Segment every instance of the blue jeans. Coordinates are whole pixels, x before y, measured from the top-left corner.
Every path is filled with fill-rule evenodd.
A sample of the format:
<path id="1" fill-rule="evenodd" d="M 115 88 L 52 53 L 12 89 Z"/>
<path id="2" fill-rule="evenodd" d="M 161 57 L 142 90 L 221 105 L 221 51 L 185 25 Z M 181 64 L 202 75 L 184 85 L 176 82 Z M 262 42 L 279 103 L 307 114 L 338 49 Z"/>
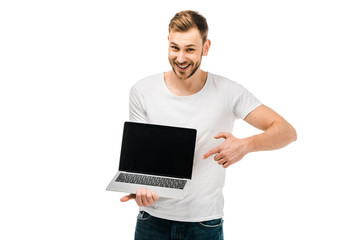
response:
<path id="1" fill-rule="evenodd" d="M 200 222 L 180 222 L 163 219 L 152 216 L 146 212 L 140 211 L 138 215 L 135 233 L 135 240 L 223 240 L 223 222 L 222 218 L 208 221 Z"/>

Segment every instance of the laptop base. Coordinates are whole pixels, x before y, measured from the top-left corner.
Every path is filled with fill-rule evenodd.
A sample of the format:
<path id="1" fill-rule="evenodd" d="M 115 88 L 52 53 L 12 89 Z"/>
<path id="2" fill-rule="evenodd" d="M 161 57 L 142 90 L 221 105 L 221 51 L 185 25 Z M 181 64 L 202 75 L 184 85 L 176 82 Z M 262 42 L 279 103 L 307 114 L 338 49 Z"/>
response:
<path id="1" fill-rule="evenodd" d="M 112 191 L 128 193 L 136 193 L 137 189 L 142 188 L 146 188 L 155 192 L 160 196 L 158 197 L 183 199 L 185 195 L 186 191 L 187 186 L 188 187 L 190 180 L 186 179 L 187 181 L 186 185 L 185 185 L 184 189 L 176 189 L 160 187 L 148 185 L 134 184 L 125 183 L 121 182 L 117 182 L 115 181 L 121 172 L 118 172 L 114 177 L 105 190 Z"/>

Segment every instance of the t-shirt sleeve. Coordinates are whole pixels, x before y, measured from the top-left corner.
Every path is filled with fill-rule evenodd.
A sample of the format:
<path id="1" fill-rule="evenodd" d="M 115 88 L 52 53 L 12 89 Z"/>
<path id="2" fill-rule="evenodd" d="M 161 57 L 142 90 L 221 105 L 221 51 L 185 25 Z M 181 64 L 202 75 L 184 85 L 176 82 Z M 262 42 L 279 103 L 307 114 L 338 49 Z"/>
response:
<path id="1" fill-rule="evenodd" d="M 146 122 L 146 118 L 147 118 L 145 109 L 144 104 L 143 97 L 139 88 L 138 84 L 132 87 L 130 91 L 129 104 L 129 119 L 130 121 L 139 122 Z"/>
<path id="2" fill-rule="evenodd" d="M 243 119 L 252 111 L 258 107 L 263 104 L 253 95 L 253 94 L 244 87 L 241 85 L 233 81 L 230 81 L 230 83 L 228 87 L 226 96 L 230 112 L 234 118 L 239 119 L 239 118 Z"/>

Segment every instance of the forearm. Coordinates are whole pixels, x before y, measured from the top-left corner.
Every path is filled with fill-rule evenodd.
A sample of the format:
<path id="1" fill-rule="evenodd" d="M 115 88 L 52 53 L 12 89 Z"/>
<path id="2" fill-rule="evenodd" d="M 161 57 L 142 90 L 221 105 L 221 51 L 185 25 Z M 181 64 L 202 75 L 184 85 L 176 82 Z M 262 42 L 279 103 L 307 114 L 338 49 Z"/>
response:
<path id="1" fill-rule="evenodd" d="M 275 122 L 268 128 L 262 133 L 248 138 L 248 152 L 264 151 L 271 150 L 275 150 L 284 147 L 297 139 L 297 135 L 295 130 L 289 123 L 285 121 L 281 121 Z"/>

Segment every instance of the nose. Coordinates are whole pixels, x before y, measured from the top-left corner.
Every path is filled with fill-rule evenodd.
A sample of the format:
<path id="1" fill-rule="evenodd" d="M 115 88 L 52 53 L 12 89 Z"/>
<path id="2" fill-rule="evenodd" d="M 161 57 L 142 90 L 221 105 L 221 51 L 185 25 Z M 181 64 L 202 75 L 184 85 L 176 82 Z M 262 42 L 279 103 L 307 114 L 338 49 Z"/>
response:
<path id="1" fill-rule="evenodd" d="M 186 62 L 186 58 L 185 54 L 181 51 L 180 51 L 177 57 L 177 62 L 181 64 L 181 63 L 185 63 Z"/>

